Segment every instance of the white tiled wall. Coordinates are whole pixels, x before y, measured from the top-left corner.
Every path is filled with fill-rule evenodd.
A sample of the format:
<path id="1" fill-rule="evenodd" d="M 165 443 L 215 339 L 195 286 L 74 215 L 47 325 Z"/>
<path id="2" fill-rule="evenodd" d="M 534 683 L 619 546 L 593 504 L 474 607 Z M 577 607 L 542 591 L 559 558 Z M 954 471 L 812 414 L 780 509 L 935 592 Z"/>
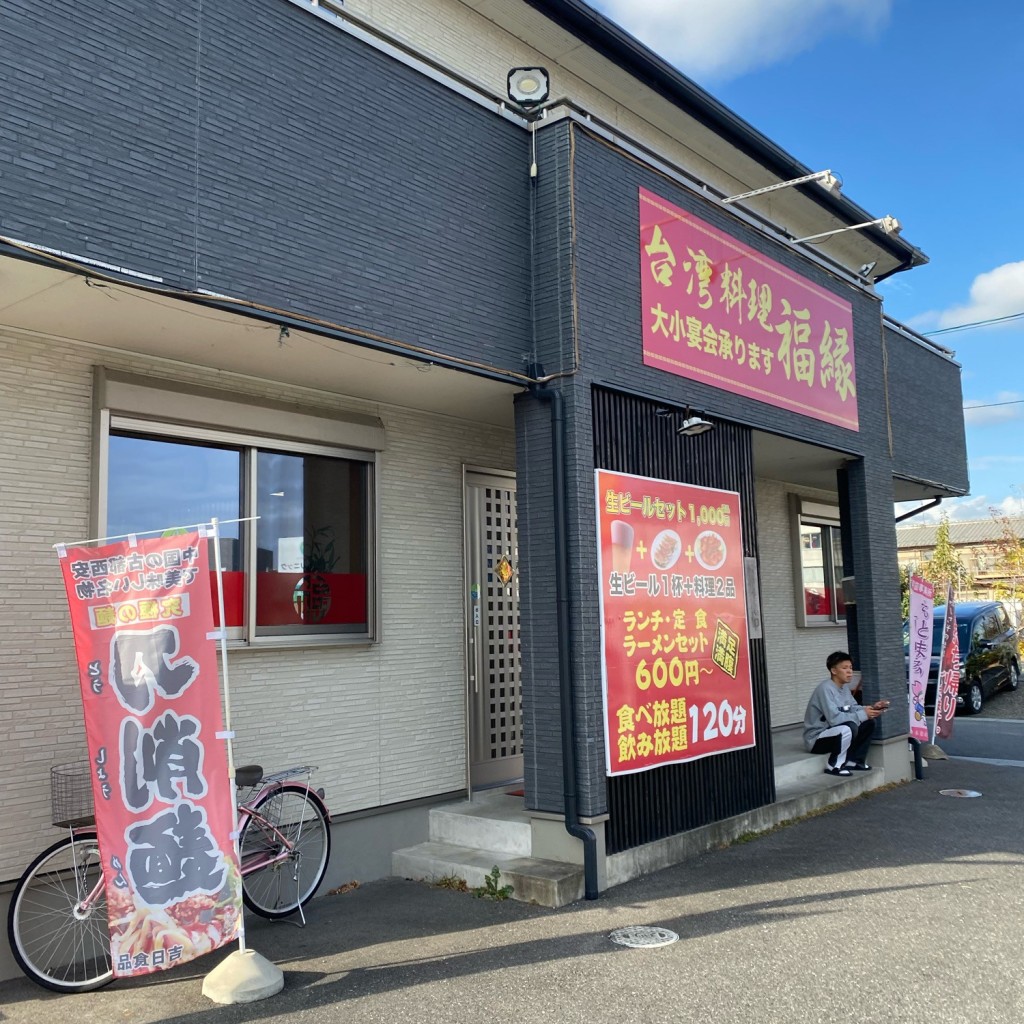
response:
<path id="1" fill-rule="evenodd" d="M 797 627 L 790 527 L 789 486 L 776 481 L 757 479 L 756 489 L 763 625 L 767 663 L 772 727 L 779 727 L 802 721 L 807 701 L 812 690 L 826 676 L 825 661 L 830 652 L 848 646 L 845 625 Z M 834 500 L 834 496 L 811 491 L 801 492 L 806 497 Z"/>
<path id="2" fill-rule="evenodd" d="M 318 763 L 331 810 L 341 813 L 459 789 L 466 783 L 466 760 L 462 602 L 462 464 L 514 469 L 514 438 L 508 430 L 317 393 L 138 358 L 67 341 L 0 332 L 0 692 L 6 724 L 0 728 L 0 771 L 4 780 L 5 840 L 0 846 L 0 881 L 18 876 L 33 854 L 58 837 L 49 826 L 49 768 L 52 763 L 82 757 L 85 749 L 77 679 L 65 597 L 53 544 L 88 537 L 92 365 L 143 373 L 159 371 L 176 379 L 305 405 L 371 411 L 383 419 L 388 439 L 380 470 L 382 644 L 373 647 L 230 652 L 229 661 L 236 762 L 258 761 L 269 768 L 300 762 Z"/>

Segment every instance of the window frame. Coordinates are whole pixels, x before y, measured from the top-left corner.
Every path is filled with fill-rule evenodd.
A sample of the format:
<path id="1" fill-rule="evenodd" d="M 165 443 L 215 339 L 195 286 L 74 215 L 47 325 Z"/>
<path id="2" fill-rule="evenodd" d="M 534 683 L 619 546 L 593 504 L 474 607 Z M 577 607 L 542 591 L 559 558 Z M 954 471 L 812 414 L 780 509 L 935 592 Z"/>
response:
<path id="1" fill-rule="evenodd" d="M 255 523 L 241 524 L 241 561 L 245 578 L 243 627 L 228 627 L 228 646 L 257 649 L 332 646 L 366 647 L 381 642 L 381 578 L 379 554 L 380 518 L 380 457 L 385 433 L 377 421 L 354 414 L 351 419 L 313 413 L 253 398 L 243 404 L 249 415 L 238 416 L 238 398 L 201 388 L 187 389 L 200 395 L 199 405 L 209 412 L 210 404 L 226 403 L 223 414 L 249 423 L 265 415 L 279 425 L 289 423 L 289 410 L 294 412 L 294 429 L 297 433 L 314 425 L 313 433 L 332 436 L 328 443 L 248 429 L 232 430 L 219 425 L 144 415 L 109 407 L 115 405 L 138 407 L 153 391 L 164 393 L 163 383 L 111 373 L 98 368 L 96 394 L 93 524 L 96 536 L 106 535 L 110 474 L 109 449 L 111 434 L 135 434 L 161 440 L 224 445 L 239 449 L 243 519 L 258 515 L 256 462 L 261 451 L 344 459 L 366 465 L 366 532 L 367 598 L 366 632 L 258 635 L 256 619 L 256 564 Z M 358 440 L 376 440 L 380 446 L 372 449 L 342 444 L 346 433 Z M 165 392 L 180 395 L 179 387 L 172 385 Z M 137 401 L 124 398 L 137 388 Z"/>
<path id="2" fill-rule="evenodd" d="M 797 628 L 812 628 L 845 626 L 846 620 L 842 572 L 837 570 L 834 553 L 841 550 L 841 532 L 839 507 L 802 498 L 798 495 L 790 494 L 791 513 L 792 561 L 794 585 L 794 607 Z M 831 595 L 829 614 L 814 615 L 807 613 L 804 576 L 805 566 L 801 526 L 815 527 L 821 531 L 821 549 L 823 585 Z M 840 599 L 844 605 L 840 611 Z"/>

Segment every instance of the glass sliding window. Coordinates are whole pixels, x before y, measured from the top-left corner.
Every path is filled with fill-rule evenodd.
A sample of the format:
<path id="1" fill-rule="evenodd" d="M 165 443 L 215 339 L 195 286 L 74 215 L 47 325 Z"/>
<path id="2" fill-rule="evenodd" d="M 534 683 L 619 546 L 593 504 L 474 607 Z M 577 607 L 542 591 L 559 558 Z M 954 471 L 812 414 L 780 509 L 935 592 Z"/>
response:
<path id="1" fill-rule="evenodd" d="M 256 456 L 256 636 L 273 636 L 369 633 L 369 535 L 368 526 L 369 468 L 366 462 L 324 456 L 259 450 Z"/>
<path id="2" fill-rule="evenodd" d="M 809 619 L 830 620 L 832 608 L 831 591 L 826 578 L 826 551 L 824 543 L 826 528 L 818 525 L 800 523 L 801 549 L 801 567 L 803 583 L 803 596 L 805 616 Z"/>
<path id="3" fill-rule="evenodd" d="M 804 626 L 845 622 L 845 601 L 842 586 L 844 571 L 840 529 L 837 509 L 835 520 L 829 521 L 826 516 L 817 517 L 801 512 L 794 502 L 796 553 L 794 559 L 797 584 L 797 624 Z"/>
<path id="4" fill-rule="evenodd" d="M 842 585 L 842 579 L 846 574 L 844 570 L 840 530 L 834 527 L 828 527 L 831 540 L 831 588 L 833 595 L 837 621 L 845 621 L 845 600 Z"/>
<path id="5" fill-rule="evenodd" d="M 214 516 L 225 522 L 221 529 L 221 557 L 224 573 L 226 626 L 241 629 L 244 618 L 244 593 L 241 532 L 243 459 L 239 448 L 124 433 L 111 433 L 108 447 L 107 536 L 167 530 L 209 522 Z M 211 576 L 215 620 L 219 614 L 215 583 Z M 210 564 L 215 564 L 211 539 Z"/>
<path id="6" fill-rule="evenodd" d="M 230 640 L 260 643 L 372 639 L 373 606 L 372 549 L 373 458 L 358 451 L 276 441 L 246 436 L 235 444 L 227 433 L 169 425 L 139 430 L 136 421 L 113 422 L 108 436 L 106 535 L 161 531 L 208 522 L 215 516 L 221 521 L 221 559 L 224 572 L 225 618 Z M 216 616 L 216 580 L 211 578 Z"/>

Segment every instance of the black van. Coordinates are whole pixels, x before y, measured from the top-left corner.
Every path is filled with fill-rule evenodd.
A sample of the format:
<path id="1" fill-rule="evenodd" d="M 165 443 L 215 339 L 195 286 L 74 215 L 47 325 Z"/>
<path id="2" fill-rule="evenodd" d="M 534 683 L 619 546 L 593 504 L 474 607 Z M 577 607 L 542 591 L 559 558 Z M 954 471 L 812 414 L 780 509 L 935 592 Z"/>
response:
<path id="1" fill-rule="evenodd" d="M 967 602 L 955 605 L 960 659 L 960 676 L 957 702 L 958 710 L 966 714 L 977 714 L 987 698 L 1002 689 L 1016 690 L 1020 680 L 1020 659 L 1018 647 L 1018 632 L 1011 622 L 1004 605 L 999 602 Z M 934 709 L 945 610 L 945 606 L 937 606 L 934 610 L 931 665 L 924 706 L 929 712 Z M 904 648 L 909 666 L 909 624 L 904 622 Z"/>

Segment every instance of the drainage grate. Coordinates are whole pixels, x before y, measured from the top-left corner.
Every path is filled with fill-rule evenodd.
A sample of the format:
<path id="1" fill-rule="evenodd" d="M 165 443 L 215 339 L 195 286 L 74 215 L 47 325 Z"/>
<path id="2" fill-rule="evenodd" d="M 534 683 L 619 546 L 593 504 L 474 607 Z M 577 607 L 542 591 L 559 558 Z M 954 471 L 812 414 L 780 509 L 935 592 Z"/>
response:
<path id="1" fill-rule="evenodd" d="M 634 948 L 648 948 L 666 946 L 678 940 L 678 935 L 667 929 L 648 926 L 631 926 L 613 931 L 609 937 L 615 943 Z"/>
<path id="2" fill-rule="evenodd" d="M 972 798 L 981 797 L 982 793 L 978 791 L 962 789 L 946 789 L 938 791 L 940 795 L 959 798 Z"/>

